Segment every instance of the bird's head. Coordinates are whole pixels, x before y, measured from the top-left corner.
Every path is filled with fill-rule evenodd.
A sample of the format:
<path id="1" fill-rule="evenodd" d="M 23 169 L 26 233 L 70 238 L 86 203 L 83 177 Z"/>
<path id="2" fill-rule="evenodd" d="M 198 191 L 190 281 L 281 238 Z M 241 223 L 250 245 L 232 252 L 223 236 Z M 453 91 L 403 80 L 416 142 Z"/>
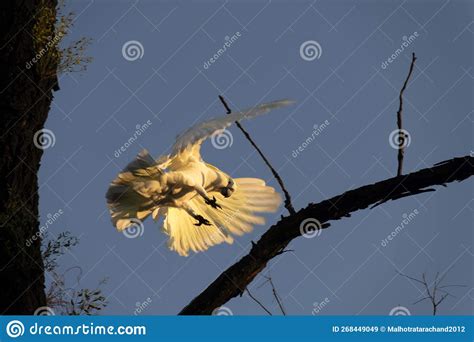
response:
<path id="1" fill-rule="evenodd" d="M 230 197 L 235 190 L 235 184 L 233 180 L 234 179 L 229 178 L 227 185 L 225 187 L 221 188 L 220 192 L 223 196 L 227 198 Z"/>

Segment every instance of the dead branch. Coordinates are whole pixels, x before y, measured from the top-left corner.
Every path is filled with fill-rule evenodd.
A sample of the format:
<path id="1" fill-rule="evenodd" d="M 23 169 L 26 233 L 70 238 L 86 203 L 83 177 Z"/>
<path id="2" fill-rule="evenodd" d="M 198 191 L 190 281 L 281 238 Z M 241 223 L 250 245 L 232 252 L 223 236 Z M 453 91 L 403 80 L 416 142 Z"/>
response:
<path id="1" fill-rule="evenodd" d="M 247 131 L 243 127 L 239 122 L 234 122 L 237 126 L 242 132 L 246 138 L 250 143 L 256 150 L 270 170 L 275 178 L 279 184 L 284 194 L 285 198 L 285 207 L 289 212 L 291 214 L 295 214 L 296 212 L 291 202 L 291 197 L 284 184 L 282 179 L 278 173 L 273 167 L 261 150 L 256 144 Z M 218 95 L 220 100 L 224 106 L 227 112 L 227 114 L 231 114 L 232 112 L 230 108 L 225 100 L 222 95 Z"/>
<path id="2" fill-rule="evenodd" d="M 345 217 L 349 217 L 352 212 L 368 208 L 369 206 L 413 195 L 433 186 L 440 185 L 456 181 L 460 182 L 474 175 L 474 158 L 470 156 L 465 156 L 441 162 L 430 168 L 426 168 L 403 176 L 388 179 L 348 191 L 342 194 L 315 204 L 311 204 L 288 217 L 284 217 L 265 232 L 257 243 L 253 244 L 249 253 L 225 271 L 200 294 L 194 298 L 179 314 L 210 315 L 212 310 L 226 303 L 232 298 L 241 294 L 258 274 L 263 270 L 271 259 L 280 254 L 291 241 L 302 234 L 300 226 L 304 220 L 310 218 L 319 222 L 321 229 L 329 227 L 328 221 L 338 220 Z"/>
<path id="3" fill-rule="evenodd" d="M 405 132 L 402 128 L 402 122 L 403 100 L 403 94 L 407 86 L 409 80 L 413 71 L 416 58 L 415 53 L 412 53 L 412 59 L 408 75 L 400 91 L 399 98 L 399 108 L 397 112 L 398 139 L 399 146 L 398 147 L 398 165 L 397 176 L 401 176 L 402 174 L 404 154 L 405 144 L 409 137 L 405 136 Z"/>
<path id="4" fill-rule="evenodd" d="M 286 311 L 285 310 L 278 294 L 274 285 L 273 281 L 271 277 L 267 277 L 267 279 L 269 282 L 272 288 L 272 292 L 274 297 L 276 300 L 281 311 L 283 315 L 286 315 Z"/>
<path id="5" fill-rule="evenodd" d="M 465 287 L 465 285 L 450 284 L 446 285 L 441 285 L 449 270 L 447 270 L 440 279 L 439 276 L 439 272 L 436 273 L 434 280 L 430 285 L 426 279 L 426 274 L 424 273 L 422 274 L 422 278 L 418 279 L 407 275 L 397 271 L 397 273 L 406 278 L 414 281 L 418 283 L 422 284 L 426 293 L 426 296 L 419 299 L 413 303 L 414 305 L 419 303 L 425 300 L 429 300 L 431 304 L 432 308 L 432 313 L 434 316 L 437 314 L 439 305 L 449 296 L 455 297 L 451 293 L 445 290 L 445 288 L 456 287 Z M 439 295 L 440 291 L 443 294 Z"/>
<path id="6" fill-rule="evenodd" d="M 248 289 L 246 289 L 247 292 L 250 298 L 256 302 L 261 308 L 271 316 L 272 316 L 272 314 L 258 299 L 254 297 Z"/>

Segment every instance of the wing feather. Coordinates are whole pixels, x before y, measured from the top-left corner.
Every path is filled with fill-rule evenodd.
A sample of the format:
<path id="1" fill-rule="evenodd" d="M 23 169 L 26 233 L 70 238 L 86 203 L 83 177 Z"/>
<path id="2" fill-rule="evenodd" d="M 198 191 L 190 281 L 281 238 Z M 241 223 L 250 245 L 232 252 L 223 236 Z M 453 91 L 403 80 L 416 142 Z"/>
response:
<path id="1" fill-rule="evenodd" d="M 286 106 L 292 104 L 293 102 L 289 100 L 279 100 L 260 105 L 243 111 L 234 113 L 224 116 L 215 118 L 196 124 L 178 136 L 171 153 L 174 156 L 178 155 L 188 149 L 192 154 L 199 155 L 200 144 L 206 139 L 210 137 L 215 133 L 229 127 L 232 123 L 240 120 L 253 118 L 268 112 L 271 110 Z"/>
<path id="2" fill-rule="evenodd" d="M 214 245 L 224 242 L 232 243 L 232 239 L 226 238 L 222 232 L 215 226 L 195 226 L 192 217 L 182 209 L 176 208 L 168 208 L 164 222 L 163 229 L 166 234 L 169 235 L 168 247 L 172 250 L 176 251 L 180 256 L 187 256 L 189 253 L 189 249 L 195 252 L 204 251 Z"/>
<path id="3" fill-rule="evenodd" d="M 121 231 L 135 224 L 136 220 L 143 220 L 152 213 L 151 208 L 153 204 L 149 197 L 150 187 L 154 184 L 151 182 L 158 175 L 163 173 L 162 166 L 166 160 L 161 158 L 161 163 L 157 163 L 151 156 L 146 149 L 144 149 L 125 167 L 111 183 L 106 194 L 107 203 L 114 226 Z"/>
<path id="4" fill-rule="evenodd" d="M 195 125 L 179 135 L 172 149 L 172 153 L 164 156 L 157 160 L 151 157 L 148 151 L 144 150 L 113 180 L 106 194 L 107 202 L 114 226 L 121 231 L 132 225 L 136 219 L 142 220 L 151 215 L 156 220 L 161 216 L 165 216 L 163 230 L 170 236 L 169 247 L 182 255 L 187 255 L 190 249 L 195 252 L 205 250 L 212 246 L 224 242 L 233 243 L 233 235 L 240 235 L 250 232 L 255 224 L 265 224 L 265 219 L 257 213 L 276 211 L 281 202 L 281 198 L 273 188 L 266 186 L 263 180 L 252 178 L 235 179 L 236 189 L 231 197 L 225 198 L 218 192 L 209 194 L 217 197 L 222 210 L 215 209 L 205 204 L 202 198 L 198 196 L 190 200 L 189 204 L 196 213 L 203 216 L 211 222 L 211 226 L 195 226 L 193 218 L 183 209 L 168 207 L 157 208 L 149 195 L 158 189 L 157 178 L 168 170 L 173 170 L 187 164 L 192 159 L 200 159 L 200 147 L 203 141 L 218 132 L 241 120 L 253 118 L 274 109 L 289 105 L 294 102 L 287 100 L 279 100 L 254 107 L 249 109 L 206 121 Z"/>
<path id="5" fill-rule="evenodd" d="M 197 214 L 201 215 L 210 221 L 211 226 L 194 226 L 195 220 L 182 209 L 168 207 L 163 228 L 164 232 L 169 235 L 169 248 L 186 257 L 190 250 L 196 252 L 203 251 L 214 245 L 224 242 L 233 243 L 233 236 L 239 236 L 251 232 L 255 224 L 264 224 L 265 220 L 259 213 L 276 211 L 281 203 L 281 197 L 272 187 L 266 186 L 263 180 L 251 178 L 240 179 L 235 179 L 236 189 L 230 198 L 225 198 L 219 193 L 211 192 L 211 196 L 215 196 L 223 209 L 215 209 L 205 204 L 201 197 L 196 196 L 188 202 L 191 207 Z"/>

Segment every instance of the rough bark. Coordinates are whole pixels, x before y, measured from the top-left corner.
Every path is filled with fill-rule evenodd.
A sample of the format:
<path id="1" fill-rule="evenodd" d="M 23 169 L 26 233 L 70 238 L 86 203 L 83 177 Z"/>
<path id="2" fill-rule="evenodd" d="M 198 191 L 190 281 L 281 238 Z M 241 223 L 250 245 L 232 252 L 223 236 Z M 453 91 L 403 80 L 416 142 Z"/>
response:
<path id="1" fill-rule="evenodd" d="M 263 270 L 271 259 L 282 253 L 291 240 L 301 235 L 300 225 L 306 219 L 311 218 L 319 221 L 321 229 L 329 227 L 328 221 L 338 220 L 345 217 L 349 217 L 351 213 L 392 200 L 434 190 L 432 186 L 440 185 L 444 186 L 448 183 L 456 181 L 461 182 L 474 174 L 474 158 L 470 156 L 464 156 L 439 163 L 431 168 L 426 168 L 410 174 L 388 179 L 348 191 L 340 195 L 316 204 L 310 204 L 296 213 L 282 219 L 265 232 L 257 243 L 253 245 L 249 253 L 225 271 L 200 294 L 189 303 L 179 314 L 186 315 L 209 315 L 215 309 L 242 293 L 259 272 Z"/>
<path id="2" fill-rule="evenodd" d="M 6 0 L 0 2 L 0 83 L 0 261 L 0 314 L 32 314 L 35 309 L 46 304 L 44 288 L 44 270 L 40 249 L 41 239 L 37 239 L 28 247 L 26 242 L 34 236 L 39 236 L 38 207 L 38 180 L 37 176 L 43 151 L 33 144 L 34 133 L 43 128 L 47 117 L 52 99 L 52 88 L 55 84 L 55 78 L 42 78 L 34 64 L 30 69 L 26 67 L 27 62 L 31 61 L 36 54 L 32 32 L 35 16 L 43 6 L 49 6 L 54 12 L 56 0 Z"/>

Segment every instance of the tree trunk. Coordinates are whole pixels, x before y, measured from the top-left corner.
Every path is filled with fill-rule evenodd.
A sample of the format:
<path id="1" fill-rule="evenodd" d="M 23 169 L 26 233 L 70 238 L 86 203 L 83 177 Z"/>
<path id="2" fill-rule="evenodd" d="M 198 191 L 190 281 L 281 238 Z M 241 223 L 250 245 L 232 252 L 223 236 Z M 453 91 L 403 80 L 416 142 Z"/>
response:
<path id="1" fill-rule="evenodd" d="M 32 61 L 37 53 L 32 31 L 37 19 L 37 14 L 46 7 L 55 16 L 56 0 L 1 0 L 0 5 L 0 88 L 0 243 L 0 314 L 32 314 L 38 307 L 46 305 L 46 299 L 44 287 L 44 269 L 41 253 L 41 240 L 38 217 L 38 179 L 37 175 L 43 150 L 35 146 L 33 140 L 36 132 L 42 129 L 46 120 L 52 100 L 52 88 L 56 85 L 55 77 L 42 77 L 35 64 L 27 68 L 27 63 Z"/>

